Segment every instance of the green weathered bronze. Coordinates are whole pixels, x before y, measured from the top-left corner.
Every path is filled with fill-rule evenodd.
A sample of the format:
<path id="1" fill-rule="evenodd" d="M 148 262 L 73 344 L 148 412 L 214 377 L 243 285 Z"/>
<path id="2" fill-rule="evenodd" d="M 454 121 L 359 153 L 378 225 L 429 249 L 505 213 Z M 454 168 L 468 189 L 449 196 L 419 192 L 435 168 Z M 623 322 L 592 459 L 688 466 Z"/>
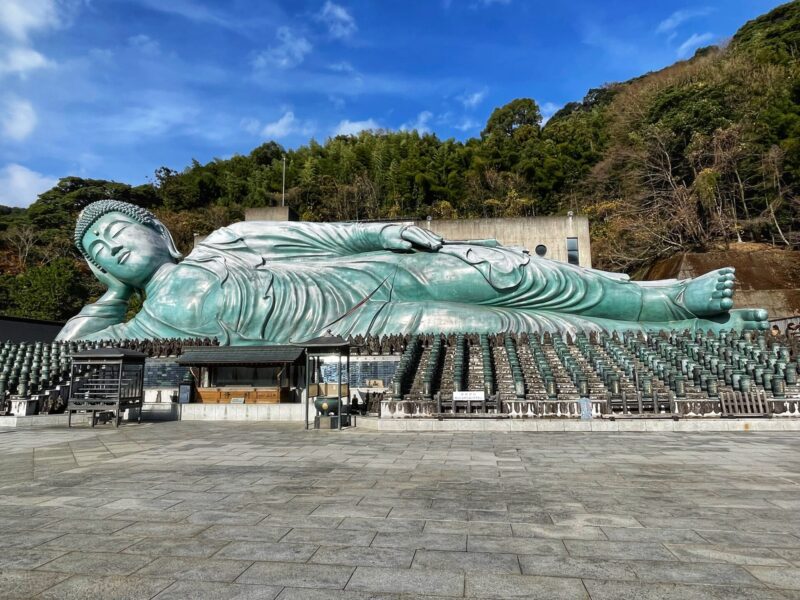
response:
<path id="1" fill-rule="evenodd" d="M 335 335 L 447 332 L 606 331 L 673 329 L 766 329 L 765 310 L 733 310 L 734 269 L 723 268 L 688 281 L 631 282 L 626 275 L 607 273 L 535 257 L 520 249 L 503 246 L 495 240 L 450 241 L 420 227 L 381 223 L 240 222 L 213 232 L 182 260 L 166 228 L 149 211 L 123 202 L 106 200 L 90 204 L 80 215 L 74 240 L 94 273 L 109 289 L 98 301 L 83 308 L 62 330 L 58 339 L 120 339 L 217 337 L 223 345 L 301 342 L 330 332 Z M 139 313 L 127 323 L 123 320 L 133 291 L 142 289 L 147 297 Z"/>

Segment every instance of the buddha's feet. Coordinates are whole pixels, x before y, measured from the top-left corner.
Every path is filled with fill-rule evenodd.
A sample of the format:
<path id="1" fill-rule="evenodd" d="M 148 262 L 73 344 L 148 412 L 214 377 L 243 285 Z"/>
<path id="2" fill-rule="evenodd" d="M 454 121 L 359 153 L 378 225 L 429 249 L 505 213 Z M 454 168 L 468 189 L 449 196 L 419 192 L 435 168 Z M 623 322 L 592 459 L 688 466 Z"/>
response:
<path id="1" fill-rule="evenodd" d="M 700 321 L 697 328 L 704 329 L 711 329 L 717 331 L 725 330 L 729 331 L 734 330 L 740 331 L 751 330 L 765 330 L 769 329 L 768 312 L 763 309 L 737 309 L 718 316 L 707 321 Z"/>
<path id="2" fill-rule="evenodd" d="M 733 268 L 721 268 L 698 277 L 689 281 L 675 299 L 676 303 L 698 317 L 710 317 L 727 312 L 733 307 L 733 290 L 735 277 Z"/>

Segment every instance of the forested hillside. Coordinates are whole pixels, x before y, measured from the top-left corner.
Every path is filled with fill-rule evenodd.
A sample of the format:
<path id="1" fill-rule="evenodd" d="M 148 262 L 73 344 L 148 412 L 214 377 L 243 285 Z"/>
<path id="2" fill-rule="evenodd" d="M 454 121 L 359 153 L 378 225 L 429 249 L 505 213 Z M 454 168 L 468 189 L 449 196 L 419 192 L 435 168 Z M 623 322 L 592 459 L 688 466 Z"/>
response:
<path id="1" fill-rule="evenodd" d="M 573 211 L 590 216 L 595 266 L 635 273 L 658 259 L 686 250 L 702 250 L 739 241 L 766 241 L 785 248 L 800 245 L 800 2 L 791 2 L 743 26 L 726 47 L 701 48 L 693 58 L 627 82 L 606 85 L 589 91 L 583 100 L 566 105 L 545 124 L 534 100 L 519 98 L 493 111 L 480 137 L 463 142 L 415 132 L 372 131 L 353 136 L 340 136 L 289 151 L 270 141 L 243 156 L 201 164 L 195 161 L 179 172 L 165 166 L 157 170 L 152 184 L 133 187 L 123 183 L 66 177 L 26 210 L 0 208 L 0 269 L 0 313 L 61 320 L 75 313 L 87 298 L 102 292 L 71 246 L 71 232 L 78 211 L 89 202 L 104 198 L 118 198 L 153 209 L 171 229 L 181 250 L 189 250 L 194 232 L 205 233 L 242 216 L 244 208 L 280 203 L 283 161 L 286 156 L 286 202 L 308 221 L 414 217 L 456 218 L 545 215 Z"/>

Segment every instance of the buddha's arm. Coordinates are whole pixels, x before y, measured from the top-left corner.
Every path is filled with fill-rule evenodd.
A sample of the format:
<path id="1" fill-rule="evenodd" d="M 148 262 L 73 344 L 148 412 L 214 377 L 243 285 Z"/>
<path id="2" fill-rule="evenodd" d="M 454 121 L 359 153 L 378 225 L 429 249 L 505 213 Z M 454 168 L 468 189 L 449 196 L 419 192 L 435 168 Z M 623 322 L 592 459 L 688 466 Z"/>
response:
<path id="1" fill-rule="evenodd" d="M 69 320 L 56 337 L 56 341 L 79 339 L 87 339 L 89 335 L 103 331 L 112 326 L 122 323 L 128 307 L 128 299 L 122 298 L 115 292 L 107 292 L 99 300 L 82 308 L 79 314 Z M 93 339 L 104 339 L 99 336 Z"/>
<path id="2" fill-rule="evenodd" d="M 291 222 L 241 222 L 219 230 L 207 238 L 206 242 L 214 244 L 240 241 L 253 251 L 267 258 L 289 258 L 346 256 L 384 250 L 409 250 L 414 246 L 435 250 L 441 246 L 441 238 L 420 228 L 393 223 L 313 223 Z"/>

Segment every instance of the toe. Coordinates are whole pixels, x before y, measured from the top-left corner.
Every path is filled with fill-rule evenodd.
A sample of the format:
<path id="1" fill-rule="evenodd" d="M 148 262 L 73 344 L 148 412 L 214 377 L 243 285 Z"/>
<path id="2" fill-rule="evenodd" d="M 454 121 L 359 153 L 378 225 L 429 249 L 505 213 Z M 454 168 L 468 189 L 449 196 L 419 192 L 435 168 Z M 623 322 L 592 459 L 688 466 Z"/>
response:
<path id="1" fill-rule="evenodd" d="M 763 321 L 767 322 L 768 316 L 768 311 L 764 309 L 756 309 L 753 311 L 754 315 L 754 320 Z"/>
<path id="2" fill-rule="evenodd" d="M 719 303 L 721 310 L 725 310 L 725 311 L 729 310 L 733 307 L 734 303 L 732 299 L 730 298 L 723 298 L 723 299 L 719 301 Z"/>

